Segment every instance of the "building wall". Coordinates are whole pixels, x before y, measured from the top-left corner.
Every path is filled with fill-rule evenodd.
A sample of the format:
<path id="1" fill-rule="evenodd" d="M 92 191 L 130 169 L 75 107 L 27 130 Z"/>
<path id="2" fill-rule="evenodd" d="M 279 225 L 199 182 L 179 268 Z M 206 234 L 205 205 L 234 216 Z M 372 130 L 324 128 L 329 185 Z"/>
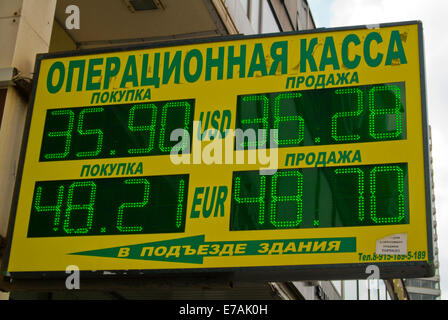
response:
<path id="1" fill-rule="evenodd" d="M 312 29 L 316 27 L 310 10 L 307 1 L 303 0 L 225 0 L 225 3 L 240 33 L 248 35 L 251 34 L 257 34 L 277 32 L 285 32 Z"/>
<path id="2" fill-rule="evenodd" d="M 0 51 L 0 68 L 16 68 L 19 72 L 18 77 L 27 81 L 31 80 L 35 62 L 36 54 L 48 52 L 56 0 L 18 0 L 14 1 L 0 1 L 0 39 L 2 39 L 2 47 Z M 8 229 L 10 212 L 17 172 L 26 115 L 28 108 L 28 97 L 24 96 L 14 85 L 3 89 L 3 104 L 2 119 L 0 129 L 0 237 L 6 238 Z M 0 298 L 8 298 L 8 294 L 1 293 Z"/>
<path id="3" fill-rule="evenodd" d="M 432 145 L 431 128 L 429 131 L 430 147 L 431 156 L 430 154 L 431 175 L 432 203 L 432 214 L 433 232 L 434 258 L 435 276 L 430 278 L 406 279 L 406 286 L 410 296 L 411 300 L 440 300 L 441 296 L 440 281 L 439 269 L 438 246 L 437 223 L 436 209 L 435 205 L 434 188 L 433 172 L 432 163 L 433 160 L 432 155 Z"/>

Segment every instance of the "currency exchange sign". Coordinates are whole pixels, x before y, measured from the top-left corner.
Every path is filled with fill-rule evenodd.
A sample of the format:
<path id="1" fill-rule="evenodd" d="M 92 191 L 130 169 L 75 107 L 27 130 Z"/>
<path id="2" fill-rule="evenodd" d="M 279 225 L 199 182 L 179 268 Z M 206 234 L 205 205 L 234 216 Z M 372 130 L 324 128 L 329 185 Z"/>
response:
<path id="1" fill-rule="evenodd" d="M 293 33 L 169 43 L 121 49 L 102 49 L 38 55 L 36 66 L 36 81 L 28 120 L 12 218 L 7 275 L 14 276 L 64 271 L 68 265 L 77 265 L 81 271 L 205 271 L 224 270 L 263 279 L 320 279 L 365 277 L 366 267 L 373 264 L 380 268 L 380 277 L 410 277 L 431 275 L 433 258 L 430 170 L 421 23 L 410 22 Z"/>

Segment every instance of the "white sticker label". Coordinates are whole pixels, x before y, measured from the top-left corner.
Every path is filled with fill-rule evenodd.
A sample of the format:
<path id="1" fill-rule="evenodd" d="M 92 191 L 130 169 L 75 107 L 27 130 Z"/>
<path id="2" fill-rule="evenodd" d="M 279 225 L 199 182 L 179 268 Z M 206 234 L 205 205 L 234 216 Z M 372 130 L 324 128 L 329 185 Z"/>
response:
<path id="1" fill-rule="evenodd" d="M 391 254 L 395 254 L 402 255 L 407 254 L 407 233 L 403 233 L 399 234 L 394 234 L 378 240 L 376 242 L 376 254 L 382 254 L 386 255 Z"/>

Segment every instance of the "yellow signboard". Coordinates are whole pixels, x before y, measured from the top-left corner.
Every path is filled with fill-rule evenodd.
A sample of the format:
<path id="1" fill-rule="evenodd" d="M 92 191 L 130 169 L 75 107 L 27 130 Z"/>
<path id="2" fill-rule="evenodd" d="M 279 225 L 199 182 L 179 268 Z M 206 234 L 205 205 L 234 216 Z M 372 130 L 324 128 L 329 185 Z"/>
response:
<path id="1" fill-rule="evenodd" d="M 275 279 L 281 274 L 297 279 L 308 277 L 322 279 L 339 277 L 354 278 L 365 275 L 366 265 L 378 265 L 381 277 L 423 276 L 432 274 L 432 237 L 428 150 L 421 25 L 415 22 L 325 30 L 321 31 L 170 43 L 132 48 L 89 50 L 37 56 L 36 80 L 13 213 L 7 273 L 15 278 L 25 273 L 61 272 L 73 264 L 83 271 L 138 271 L 165 270 L 212 271 L 225 269 L 236 272 L 256 272 L 260 278 Z"/>

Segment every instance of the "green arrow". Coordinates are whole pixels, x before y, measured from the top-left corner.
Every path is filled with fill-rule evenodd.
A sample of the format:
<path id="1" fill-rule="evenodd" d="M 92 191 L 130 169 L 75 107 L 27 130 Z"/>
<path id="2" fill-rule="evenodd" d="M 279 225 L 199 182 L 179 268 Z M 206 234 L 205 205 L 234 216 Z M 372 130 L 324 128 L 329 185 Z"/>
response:
<path id="1" fill-rule="evenodd" d="M 183 246 L 189 246 L 192 248 L 197 249 L 200 244 L 204 244 L 205 236 L 200 234 L 199 236 L 195 236 L 161 241 L 123 246 L 71 253 L 73 255 L 78 255 L 102 257 L 147 260 L 158 261 L 203 264 L 203 256 L 191 255 L 186 255 L 185 250 L 181 250 Z M 169 248 L 177 248 L 180 250 L 176 256 L 174 251 L 172 255 L 167 256 Z M 160 249 L 158 248 L 166 248 L 167 250 Z M 153 248 L 151 253 L 150 248 Z"/>

